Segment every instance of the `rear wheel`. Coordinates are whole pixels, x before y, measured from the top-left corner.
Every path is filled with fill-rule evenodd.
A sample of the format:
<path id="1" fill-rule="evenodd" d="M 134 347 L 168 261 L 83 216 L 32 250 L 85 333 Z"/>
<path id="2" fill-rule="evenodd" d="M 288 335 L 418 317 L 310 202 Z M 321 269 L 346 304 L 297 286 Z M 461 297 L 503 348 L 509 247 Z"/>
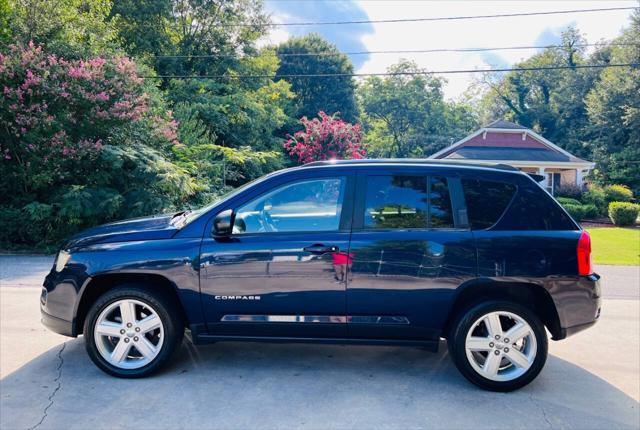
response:
<path id="1" fill-rule="evenodd" d="M 476 305 L 460 315 L 453 327 L 453 331 L 449 337 L 449 349 L 455 364 L 462 374 L 469 380 L 482 388 L 493 391 L 511 391 L 527 385 L 539 374 L 546 361 L 548 344 L 544 326 L 538 317 L 528 309 L 518 303 L 493 301 Z"/>
<path id="2" fill-rule="evenodd" d="M 107 292 L 96 301 L 89 311 L 84 327 L 84 334 L 87 352 L 94 363 L 105 372 L 115 376 L 129 378 L 144 377 L 157 371 L 169 360 L 177 345 L 181 342 L 184 332 L 184 327 L 175 305 L 164 295 L 152 292 L 149 287 L 134 285 L 123 285 Z"/>

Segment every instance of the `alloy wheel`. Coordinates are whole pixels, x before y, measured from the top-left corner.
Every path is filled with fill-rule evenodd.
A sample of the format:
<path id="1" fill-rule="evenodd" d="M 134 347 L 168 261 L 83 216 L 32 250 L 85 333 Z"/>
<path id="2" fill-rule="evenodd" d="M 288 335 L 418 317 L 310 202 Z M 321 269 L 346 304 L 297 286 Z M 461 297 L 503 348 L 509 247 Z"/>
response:
<path id="1" fill-rule="evenodd" d="M 108 363 L 122 369 L 137 369 L 145 366 L 153 361 L 161 351 L 164 340 L 164 328 L 158 313 L 149 305 L 141 301 L 132 299 L 121 299 L 109 304 L 99 315 L 96 321 L 94 329 L 94 339 L 99 353 Z"/>
<path id="2" fill-rule="evenodd" d="M 476 320 L 471 326 L 466 336 L 465 343 L 465 350 L 467 358 L 473 369 L 481 376 L 493 381 L 511 381 L 521 376 L 530 369 L 535 359 L 537 348 L 537 341 L 533 329 L 523 318 L 513 313 L 504 311 L 495 311 L 484 315 Z"/>

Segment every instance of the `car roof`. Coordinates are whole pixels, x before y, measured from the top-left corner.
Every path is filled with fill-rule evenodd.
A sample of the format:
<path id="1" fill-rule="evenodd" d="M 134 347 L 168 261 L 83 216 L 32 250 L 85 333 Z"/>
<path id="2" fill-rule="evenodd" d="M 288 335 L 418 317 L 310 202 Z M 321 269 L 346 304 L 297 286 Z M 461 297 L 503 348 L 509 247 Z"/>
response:
<path id="1" fill-rule="evenodd" d="M 503 172 L 523 173 L 519 170 L 511 165 L 486 162 L 479 162 L 475 161 L 471 162 L 458 160 L 456 161 L 433 159 L 414 159 L 410 158 L 398 159 L 389 158 L 387 159 L 364 159 L 342 160 L 335 160 L 317 161 L 309 163 L 297 168 L 302 169 L 317 167 L 322 167 L 339 166 L 343 167 L 354 166 L 387 166 L 408 165 L 426 167 L 430 166 L 447 167 L 456 167 L 487 170 L 493 170 Z"/>

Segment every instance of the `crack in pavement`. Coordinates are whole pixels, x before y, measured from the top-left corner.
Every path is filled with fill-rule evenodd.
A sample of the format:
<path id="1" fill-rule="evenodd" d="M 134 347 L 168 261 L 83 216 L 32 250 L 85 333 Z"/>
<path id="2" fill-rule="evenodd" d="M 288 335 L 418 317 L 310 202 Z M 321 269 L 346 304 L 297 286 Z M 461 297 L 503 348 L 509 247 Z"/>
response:
<path id="1" fill-rule="evenodd" d="M 62 383 L 61 385 L 62 368 L 64 361 L 62 354 L 66 346 L 66 342 L 63 342 L 61 349 L 58 351 L 57 355 L 59 362 L 57 368 L 57 375 L 53 382 L 58 384 L 53 391 L 48 397 L 49 403 L 43 410 L 43 414 L 39 422 L 33 426 L 27 430 L 33 430 L 38 427 L 43 423 L 47 416 L 50 408 L 54 403 L 54 398 L 57 393 L 61 388 Z"/>
<path id="2" fill-rule="evenodd" d="M 533 397 L 533 393 L 532 392 L 529 396 L 532 403 L 533 403 L 538 406 L 538 407 L 542 413 L 544 420 L 547 424 L 549 429 L 553 429 L 553 425 L 552 424 L 548 418 L 544 407 Z"/>

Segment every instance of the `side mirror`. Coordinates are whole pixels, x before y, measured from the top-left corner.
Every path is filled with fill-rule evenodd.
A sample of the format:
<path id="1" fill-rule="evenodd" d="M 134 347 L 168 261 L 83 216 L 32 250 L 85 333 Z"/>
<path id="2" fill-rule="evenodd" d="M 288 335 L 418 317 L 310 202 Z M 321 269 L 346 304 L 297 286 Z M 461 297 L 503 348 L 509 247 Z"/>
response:
<path id="1" fill-rule="evenodd" d="M 232 209 L 228 209 L 217 214 L 214 219 L 213 226 L 213 236 L 218 238 L 229 237 L 232 233 L 233 223 L 235 214 Z"/>

